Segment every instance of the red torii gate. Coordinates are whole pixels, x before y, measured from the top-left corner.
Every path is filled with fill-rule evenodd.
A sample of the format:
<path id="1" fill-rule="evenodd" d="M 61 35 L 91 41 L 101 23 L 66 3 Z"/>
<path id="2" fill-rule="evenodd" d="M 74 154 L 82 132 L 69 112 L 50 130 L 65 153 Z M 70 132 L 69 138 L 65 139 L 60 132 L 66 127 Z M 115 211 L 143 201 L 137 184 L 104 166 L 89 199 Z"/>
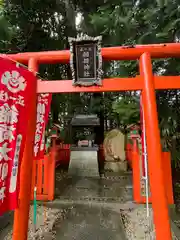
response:
<path id="1" fill-rule="evenodd" d="M 152 70 L 151 58 L 159 58 L 180 57 L 180 43 L 174 43 L 170 44 L 164 44 L 129 46 L 102 48 L 102 54 L 103 60 L 134 60 L 139 59 L 140 67 L 140 75 L 134 78 L 114 78 L 104 79 L 102 82 L 102 86 L 80 87 L 72 86 L 72 80 L 50 81 L 44 81 L 38 80 L 37 86 L 34 86 L 34 96 L 32 96 L 32 105 L 30 113 L 29 112 L 31 118 L 28 124 L 28 137 L 26 141 L 26 146 L 24 152 L 21 170 L 21 184 L 19 200 L 19 208 L 15 211 L 13 235 L 13 240 L 23 240 L 27 239 L 29 212 L 31 193 L 32 163 L 33 157 L 33 145 L 36 121 L 36 97 L 37 93 L 57 93 L 80 92 L 103 92 L 135 90 L 142 90 L 142 100 L 144 109 L 146 132 L 150 183 L 152 198 L 152 203 L 154 214 L 154 221 L 156 233 L 156 239 L 161 240 L 172 240 L 167 200 L 163 178 L 161 151 L 160 134 L 158 124 L 157 108 L 156 104 L 155 91 L 157 89 L 180 89 L 180 76 L 154 76 Z M 35 73 L 38 71 L 38 65 L 42 63 L 69 63 L 70 57 L 70 52 L 66 50 L 64 51 L 54 51 L 38 52 L 11 54 L 7 55 L 11 59 L 28 65 L 29 70 Z"/>

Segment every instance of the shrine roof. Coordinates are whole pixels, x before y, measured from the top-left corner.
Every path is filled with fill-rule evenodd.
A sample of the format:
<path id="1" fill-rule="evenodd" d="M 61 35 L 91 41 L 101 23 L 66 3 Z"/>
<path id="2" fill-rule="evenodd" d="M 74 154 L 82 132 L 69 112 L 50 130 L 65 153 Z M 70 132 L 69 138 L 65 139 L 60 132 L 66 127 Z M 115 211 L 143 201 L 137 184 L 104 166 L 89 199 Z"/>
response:
<path id="1" fill-rule="evenodd" d="M 98 117 L 96 116 L 98 115 L 90 115 L 81 114 L 74 116 L 71 121 L 71 125 L 74 126 L 98 126 L 100 125 L 100 121 Z"/>

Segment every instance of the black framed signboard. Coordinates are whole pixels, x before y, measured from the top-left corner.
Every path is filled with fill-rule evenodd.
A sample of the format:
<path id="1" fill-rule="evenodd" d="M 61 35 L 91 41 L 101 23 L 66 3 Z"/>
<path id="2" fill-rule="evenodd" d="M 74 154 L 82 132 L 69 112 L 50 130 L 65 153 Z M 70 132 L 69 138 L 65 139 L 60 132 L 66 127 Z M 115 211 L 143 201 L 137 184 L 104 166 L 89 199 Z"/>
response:
<path id="1" fill-rule="evenodd" d="M 74 38 L 69 38 L 70 50 L 70 64 L 72 75 L 73 85 L 88 86 L 97 85 L 101 85 L 102 69 L 101 43 L 102 38 L 101 36 L 97 37 L 81 36 L 82 37 Z"/>

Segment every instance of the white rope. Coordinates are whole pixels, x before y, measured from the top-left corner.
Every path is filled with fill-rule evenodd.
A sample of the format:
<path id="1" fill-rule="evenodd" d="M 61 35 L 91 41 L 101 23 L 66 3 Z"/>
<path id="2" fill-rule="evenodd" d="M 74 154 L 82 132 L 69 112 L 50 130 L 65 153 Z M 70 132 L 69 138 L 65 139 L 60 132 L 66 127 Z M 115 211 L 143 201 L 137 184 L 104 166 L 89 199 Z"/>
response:
<path id="1" fill-rule="evenodd" d="M 145 181 L 145 188 L 146 200 L 146 204 L 147 218 L 148 218 L 150 214 L 149 213 L 149 187 L 148 170 L 148 159 L 147 150 L 146 139 L 146 135 L 145 122 L 144 113 L 143 104 L 141 105 L 142 107 L 142 113 L 143 117 L 142 115 L 143 121 L 143 130 L 142 128 L 143 134 L 143 141 L 144 145 L 143 148 L 144 150 L 143 155 L 145 172 L 145 176 L 143 176 L 143 178 Z"/>
<path id="2" fill-rule="evenodd" d="M 17 64 L 16 65 L 17 67 L 21 66 L 28 70 L 30 70 L 27 68 L 29 67 L 19 62 L 15 61 L 15 60 L 10 58 L 7 54 L 0 54 L 0 57 L 7 59 L 8 59 L 13 62 Z M 39 79 L 43 81 L 49 80 L 47 79 L 42 79 L 44 78 L 40 77 L 40 73 L 38 72 L 34 72 L 36 76 L 38 76 Z"/>

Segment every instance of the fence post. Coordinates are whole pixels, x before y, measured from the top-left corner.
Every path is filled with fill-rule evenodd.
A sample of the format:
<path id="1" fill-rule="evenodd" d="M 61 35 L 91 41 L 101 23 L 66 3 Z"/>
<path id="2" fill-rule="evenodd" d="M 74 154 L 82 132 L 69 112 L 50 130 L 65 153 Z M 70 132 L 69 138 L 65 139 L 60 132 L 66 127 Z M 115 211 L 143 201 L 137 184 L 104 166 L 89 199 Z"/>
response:
<path id="1" fill-rule="evenodd" d="M 141 194 L 140 181 L 140 169 L 139 152 L 138 148 L 137 141 L 136 139 L 133 139 L 132 156 L 132 163 L 133 179 L 133 194 L 134 200 L 136 203 L 140 203 L 141 199 L 140 198 Z"/>
<path id="2" fill-rule="evenodd" d="M 54 199 L 55 187 L 55 175 L 56 159 L 56 137 L 52 137 L 52 145 L 49 155 L 49 183 L 48 196 L 48 200 L 52 201 Z"/>

